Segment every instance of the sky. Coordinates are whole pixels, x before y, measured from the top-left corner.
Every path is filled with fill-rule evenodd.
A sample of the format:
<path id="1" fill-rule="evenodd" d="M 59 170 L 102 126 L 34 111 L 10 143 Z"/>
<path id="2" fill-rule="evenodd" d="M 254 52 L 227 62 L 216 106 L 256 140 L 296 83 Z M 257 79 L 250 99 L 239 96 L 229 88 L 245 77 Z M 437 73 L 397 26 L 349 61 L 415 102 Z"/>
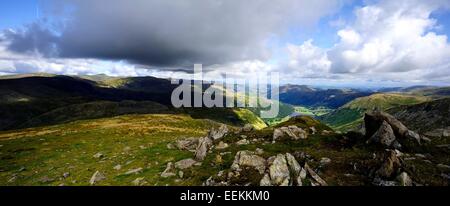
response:
<path id="1" fill-rule="evenodd" d="M 106 0 L 79 1 L 75 0 L 0 0 L 0 75 L 39 72 L 62 74 L 105 74 L 113 76 L 128 76 L 187 77 L 195 64 L 203 64 L 204 70 L 210 78 L 221 78 L 225 73 L 245 77 L 258 72 L 280 72 L 281 83 L 355 87 L 381 87 L 423 85 L 450 85 L 450 0 L 287 0 L 274 1 L 268 0 L 201 0 L 195 1 L 138 0 L 132 1 Z"/>

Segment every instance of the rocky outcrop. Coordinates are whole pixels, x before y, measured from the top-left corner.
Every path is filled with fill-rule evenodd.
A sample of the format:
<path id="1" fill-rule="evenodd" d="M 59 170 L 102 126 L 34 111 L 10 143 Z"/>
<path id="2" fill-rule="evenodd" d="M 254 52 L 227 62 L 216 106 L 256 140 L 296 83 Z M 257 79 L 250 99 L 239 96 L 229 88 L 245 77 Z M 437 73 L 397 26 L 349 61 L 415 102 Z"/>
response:
<path id="1" fill-rule="evenodd" d="M 105 155 L 103 153 L 99 152 L 100 153 L 95 153 L 97 154 L 93 155 L 94 158 L 99 159 L 103 158 Z"/>
<path id="2" fill-rule="evenodd" d="M 254 130 L 254 129 L 253 125 L 249 124 L 245 124 L 244 127 L 242 127 L 241 131 L 246 132 L 250 132 Z"/>
<path id="3" fill-rule="evenodd" d="M 400 186 L 413 186 L 413 182 L 412 180 L 406 172 L 402 172 L 401 174 L 397 176 L 397 181 L 398 181 Z"/>
<path id="4" fill-rule="evenodd" d="M 203 185 L 210 186 L 243 185 L 278 186 L 301 186 L 305 185 L 305 182 L 310 182 L 312 186 L 327 186 L 327 183 L 312 169 L 311 169 L 306 162 L 303 167 L 301 165 L 291 153 L 280 154 L 264 159 L 255 152 L 249 151 L 240 151 L 236 153 L 234 161 L 228 173 L 226 174 L 222 171 L 216 175 L 209 178 Z M 254 179 L 259 177 L 258 182 L 254 182 Z M 255 173 L 251 173 L 251 171 L 255 171 Z"/>
<path id="5" fill-rule="evenodd" d="M 223 142 L 224 141 L 220 141 L 215 147 L 216 149 L 221 150 L 228 148 L 230 146 L 228 144 Z"/>
<path id="6" fill-rule="evenodd" d="M 245 145 L 250 144 L 250 141 L 246 139 L 242 139 L 238 141 L 235 143 L 238 145 Z"/>
<path id="7" fill-rule="evenodd" d="M 315 171 L 311 169 L 307 163 L 306 162 L 304 167 L 309 175 L 310 175 L 315 182 L 311 182 L 312 186 L 328 186 L 328 185 Z"/>
<path id="8" fill-rule="evenodd" d="M 294 179 L 294 184 L 296 184 L 298 186 L 303 186 L 303 181 L 306 177 L 306 170 L 300 166 L 300 165 L 295 158 L 295 157 L 288 153 L 286 153 L 286 159 L 289 167 L 290 173 L 294 176 L 292 176 Z"/>
<path id="9" fill-rule="evenodd" d="M 396 136 L 402 136 L 403 138 L 404 134 L 408 131 L 408 128 L 401 123 L 401 122 L 391 115 L 387 113 L 379 111 L 375 111 L 370 113 L 366 113 L 364 119 L 366 134 L 366 136 L 370 137 L 371 136 L 378 130 L 385 120 L 391 127 L 393 131 Z"/>
<path id="10" fill-rule="evenodd" d="M 269 174 L 266 173 L 260 181 L 260 186 L 272 186 L 272 182 L 270 178 Z"/>
<path id="11" fill-rule="evenodd" d="M 206 137 L 196 138 L 191 138 L 180 140 L 178 140 L 174 143 L 170 143 L 168 146 L 169 149 L 175 147 L 178 149 L 191 151 L 195 153 L 195 160 L 199 161 L 203 161 L 206 156 L 207 153 L 213 145 L 214 141 L 222 139 L 229 131 L 228 127 L 226 125 L 222 124 L 219 128 L 213 128 L 209 131 L 207 136 Z M 229 146 L 221 141 L 219 146 L 221 150 L 225 148 Z"/>
<path id="12" fill-rule="evenodd" d="M 239 151 L 235 156 L 234 162 L 233 163 L 231 167 L 232 170 L 237 171 L 241 170 L 244 167 L 251 167 L 255 169 L 261 174 L 265 173 L 266 165 L 266 160 L 263 158 L 255 154 L 255 152 L 245 151 Z"/>
<path id="13" fill-rule="evenodd" d="M 229 130 L 227 126 L 222 124 L 219 128 L 212 128 L 208 133 L 207 137 L 195 138 L 190 138 L 181 140 L 177 140 L 174 144 L 170 143 L 168 146 L 169 149 L 175 147 L 181 150 L 186 150 L 191 151 L 195 153 L 195 160 L 199 161 L 203 161 L 207 154 L 207 152 L 212 148 L 214 142 L 223 138 L 227 133 L 228 135 Z M 229 146 L 221 141 L 219 144 L 219 149 L 224 149 Z"/>
<path id="14" fill-rule="evenodd" d="M 91 184 L 89 185 L 94 185 L 99 182 L 106 179 L 106 178 L 101 172 L 97 171 L 96 171 L 91 178 L 89 182 Z"/>
<path id="15" fill-rule="evenodd" d="M 386 147 L 390 148 L 391 147 L 396 148 L 398 149 L 400 147 L 398 141 L 397 143 L 396 138 L 393 130 L 391 126 L 385 121 L 383 121 L 383 122 L 378 129 L 370 138 L 367 142 L 368 143 L 375 143 L 380 144 Z"/>
<path id="16" fill-rule="evenodd" d="M 384 155 L 384 160 L 380 167 L 376 172 L 376 176 L 382 178 L 390 178 L 396 174 L 398 173 L 396 172 L 400 169 L 401 165 L 400 161 L 396 154 L 396 152 L 392 150 L 388 150 Z"/>
<path id="17" fill-rule="evenodd" d="M 365 114 L 364 121 L 366 136 L 369 139 L 367 143 L 376 143 L 384 146 L 387 148 L 394 148 L 398 149 L 403 146 L 411 148 L 420 145 L 424 141 L 429 141 L 429 139 L 421 136 L 415 132 L 409 129 L 401 122 L 391 115 L 387 113 L 379 111 L 368 113 Z"/>
<path id="18" fill-rule="evenodd" d="M 306 139 L 308 136 L 307 132 L 300 128 L 294 125 L 291 126 L 278 128 L 274 130 L 273 135 L 273 142 L 284 140 L 295 140 Z"/>
<path id="19" fill-rule="evenodd" d="M 175 143 L 175 147 L 181 150 L 195 151 L 197 147 L 199 140 L 198 138 L 187 138 L 189 139 L 177 140 Z"/>
<path id="20" fill-rule="evenodd" d="M 208 186 L 216 186 L 239 185 L 241 186 L 246 185 L 254 185 L 258 184 L 260 179 L 266 170 L 266 160 L 258 155 L 254 152 L 250 151 L 240 151 L 236 153 L 236 154 L 233 162 L 228 172 L 221 171 L 216 175 L 209 178 L 205 181 L 203 185 Z"/>
<path id="21" fill-rule="evenodd" d="M 291 178 L 289 168 L 287 163 L 286 156 L 282 154 L 278 154 L 274 159 L 269 168 L 269 174 L 271 185 L 278 186 L 289 186 Z"/>
<path id="22" fill-rule="evenodd" d="M 197 163 L 198 162 L 190 158 L 186 159 L 184 159 L 179 161 L 175 163 L 175 168 L 180 169 L 186 169 L 191 167 Z"/>
<path id="23" fill-rule="evenodd" d="M 271 157 L 267 160 L 269 165 L 268 170 L 263 177 L 260 182 L 260 186 L 304 186 L 304 181 L 308 175 L 312 178 L 308 181 L 313 185 L 322 186 L 327 186 L 327 183 L 315 172 L 309 167 L 307 163 L 302 168 L 294 156 L 289 153 L 284 154 L 278 154 L 277 156 Z"/>
<path id="24" fill-rule="evenodd" d="M 393 180 L 387 180 L 379 178 L 375 178 L 373 182 L 373 185 L 380 186 L 414 186 L 414 182 L 406 172 L 402 172 Z"/>
<path id="25" fill-rule="evenodd" d="M 195 160 L 199 161 L 203 161 L 206 156 L 208 151 L 212 145 L 213 142 L 212 141 L 209 137 L 200 137 L 198 143 L 195 153 Z"/>
<path id="26" fill-rule="evenodd" d="M 219 128 L 213 128 L 209 131 L 208 136 L 212 141 L 218 140 L 224 137 L 229 131 L 228 127 L 226 125 L 222 124 Z"/>
<path id="27" fill-rule="evenodd" d="M 168 162 L 170 163 L 167 163 L 166 169 L 161 173 L 161 177 L 165 178 L 169 177 L 174 176 L 176 175 L 176 171 L 174 166 L 172 162 Z"/>
<path id="28" fill-rule="evenodd" d="M 190 158 L 186 159 L 185 159 L 175 162 L 176 163 L 168 162 L 165 170 L 161 173 L 161 177 L 165 178 L 172 177 L 177 175 L 181 178 L 183 177 L 184 173 L 182 170 L 187 169 L 195 165 L 198 165 L 198 162 Z M 178 168 L 178 173 L 177 171 Z"/>
<path id="29" fill-rule="evenodd" d="M 402 161 L 403 160 L 399 157 L 410 156 L 402 153 L 397 150 L 387 150 L 380 155 L 378 167 L 375 170 L 372 183 L 378 186 L 412 186 L 415 184 L 403 167 Z"/>

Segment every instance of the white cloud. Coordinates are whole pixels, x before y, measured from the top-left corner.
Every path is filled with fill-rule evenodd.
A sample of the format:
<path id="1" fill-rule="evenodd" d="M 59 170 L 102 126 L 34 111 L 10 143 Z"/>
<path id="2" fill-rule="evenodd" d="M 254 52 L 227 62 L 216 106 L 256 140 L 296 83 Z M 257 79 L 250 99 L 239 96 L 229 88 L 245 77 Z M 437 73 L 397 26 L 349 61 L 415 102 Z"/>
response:
<path id="1" fill-rule="evenodd" d="M 343 29 L 345 30 L 341 30 L 338 32 L 338 36 L 340 37 L 342 45 L 348 47 L 354 47 L 358 46 L 361 42 L 361 37 L 358 33 L 353 30 L 349 29 Z"/>
<path id="2" fill-rule="evenodd" d="M 356 21 L 336 33 L 340 41 L 331 48 L 323 49 L 313 46 L 309 40 L 300 45 L 288 45 L 291 59 L 295 64 L 289 64 L 290 68 L 307 75 L 311 69 L 311 65 L 317 65 L 317 62 L 329 62 L 321 67 L 315 66 L 316 70 L 322 72 L 317 76 L 326 76 L 332 74 L 338 74 L 360 78 L 371 79 L 414 81 L 424 81 L 438 79 L 434 74 L 438 73 L 446 76 L 439 75 L 439 81 L 450 81 L 450 73 L 440 70 L 450 70 L 450 45 L 446 36 L 435 33 L 434 29 L 439 26 L 438 22 L 430 17 L 431 13 L 439 8 L 448 7 L 450 1 L 421 1 L 409 0 L 389 1 L 385 0 L 375 4 L 355 9 Z"/>
<path id="3" fill-rule="evenodd" d="M 290 44 L 287 48 L 289 53 L 290 59 L 289 64 L 289 68 L 301 68 L 302 70 L 300 71 L 304 77 L 316 77 L 316 75 L 320 75 L 328 71 L 331 63 L 328 59 L 326 54 L 323 49 L 320 48 L 313 45 L 313 40 L 309 40 L 298 46 Z"/>

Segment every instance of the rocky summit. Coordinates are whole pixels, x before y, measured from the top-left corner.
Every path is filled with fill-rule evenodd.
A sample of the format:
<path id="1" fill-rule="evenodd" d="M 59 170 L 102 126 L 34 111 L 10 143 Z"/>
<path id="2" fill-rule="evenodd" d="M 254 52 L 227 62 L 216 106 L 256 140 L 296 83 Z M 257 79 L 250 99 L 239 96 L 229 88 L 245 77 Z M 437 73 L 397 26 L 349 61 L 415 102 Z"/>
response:
<path id="1" fill-rule="evenodd" d="M 302 129 L 294 125 L 290 125 L 292 126 L 285 127 L 281 127 L 274 130 L 273 137 L 273 142 L 287 139 L 289 140 L 293 140 L 306 139 L 307 137 L 307 133 Z"/>
<path id="2" fill-rule="evenodd" d="M 429 139 L 425 137 L 420 135 L 413 131 L 408 129 L 404 124 L 391 115 L 387 113 L 381 112 L 373 112 L 371 113 L 366 113 L 364 118 L 366 137 L 369 137 L 368 143 L 377 143 L 385 146 L 394 148 L 399 149 L 403 146 L 407 148 L 411 149 L 418 146 L 423 142 L 429 141 Z"/>
<path id="3" fill-rule="evenodd" d="M 184 170 L 184 178 L 189 179 L 189 175 L 209 174 L 201 185 L 212 186 L 310 186 L 349 185 L 396 186 L 435 185 L 448 185 L 448 168 L 439 163 L 448 161 L 443 145 L 434 145 L 433 140 L 410 129 L 390 114 L 382 112 L 372 112 L 366 114 L 364 120 L 364 133 L 353 132 L 337 134 L 330 128 L 307 117 L 294 118 L 277 127 L 270 127 L 260 130 L 240 128 L 230 128 L 226 134 L 215 140 L 209 136 L 217 133 L 215 128 L 208 136 L 199 138 L 196 152 L 192 155 L 203 165 L 199 167 L 179 168 Z M 193 159 L 185 159 L 178 163 L 187 162 L 191 165 L 195 165 Z M 438 171 L 445 175 L 432 176 Z M 247 144 L 241 144 L 245 140 Z M 207 172 L 202 170 L 209 168 Z"/>

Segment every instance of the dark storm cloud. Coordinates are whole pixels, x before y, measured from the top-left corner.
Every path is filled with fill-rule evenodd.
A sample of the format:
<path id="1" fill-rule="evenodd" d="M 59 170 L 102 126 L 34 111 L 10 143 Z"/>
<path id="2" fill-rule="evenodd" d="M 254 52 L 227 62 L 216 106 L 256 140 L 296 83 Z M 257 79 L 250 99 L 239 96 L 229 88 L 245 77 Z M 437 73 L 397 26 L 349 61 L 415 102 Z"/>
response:
<path id="1" fill-rule="evenodd" d="M 250 59 L 267 59 L 270 55 L 267 45 L 270 36 L 283 31 L 288 26 L 300 26 L 316 22 L 320 17 L 333 11 L 341 5 L 340 1 L 318 0 L 314 1 L 304 0 L 282 0 L 278 1 L 266 0 L 198 0 L 194 1 L 176 0 L 135 0 L 131 1 L 115 0 L 76 1 L 62 0 L 47 0 L 43 5 L 49 19 L 62 25 L 57 29 L 50 29 L 37 23 L 29 25 L 26 29 L 9 32 L 6 36 L 10 43 L 9 50 L 22 53 L 33 53 L 37 52 L 45 56 L 50 56 L 70 58 L 91 58 L 121 60 L 126 60 L 141 64 L 157 66 L 188 66 L 194 63 L 217 64 Z"/>
<path id="2" fill-rule="evenodd" d="M 9 30 L 5 30 L 3 41 L 10 41 L 8 48 L 14 52 L 23 53 L 35 53 L 37 52 L 45 56 L 52 56 L 57 54 L 57 47 L 58 37 L 51 32 L 40 24 L 38 23 L 34 23 L 27 25 L 25 29 L 15 30 L 17 31 Z"/>

